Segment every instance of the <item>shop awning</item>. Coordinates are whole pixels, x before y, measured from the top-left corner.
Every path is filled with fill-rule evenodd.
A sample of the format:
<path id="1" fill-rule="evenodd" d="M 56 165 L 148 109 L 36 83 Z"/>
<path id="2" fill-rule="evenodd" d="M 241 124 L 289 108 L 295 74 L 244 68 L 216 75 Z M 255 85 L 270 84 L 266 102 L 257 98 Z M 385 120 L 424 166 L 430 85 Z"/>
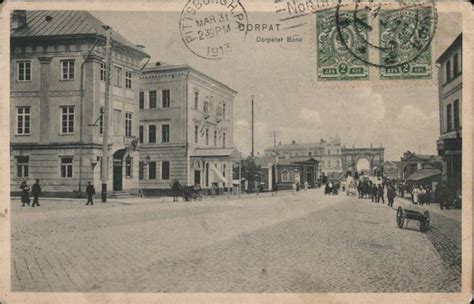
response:
<path id="1" fill-rule="evenodd" d="M 417 181 L 422 180 L 427 178 L 431 178 L 437 176 L 437 175 L 441 175 L 441 171 L 438 169 L 420 169 L 411 174 L 407 179 L 407 180 L 412 181 Z"/>
<path id="2" fill-rule="evenodd" d="M 233 148 L 197 148 L 192 152 L 190 156 L 193 157 L 207 158 L 218 157 L 229 157 L 232 159 L 239 159 L 241 158 L 241 154 L 237 149 Z"/>

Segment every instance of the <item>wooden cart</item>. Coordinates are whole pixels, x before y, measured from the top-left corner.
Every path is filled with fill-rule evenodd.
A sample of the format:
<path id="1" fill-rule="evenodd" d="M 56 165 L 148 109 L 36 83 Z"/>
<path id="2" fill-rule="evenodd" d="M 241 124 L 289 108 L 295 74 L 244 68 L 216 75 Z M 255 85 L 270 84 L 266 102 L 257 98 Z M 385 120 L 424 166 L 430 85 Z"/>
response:
<path id="1" fill-rule="evenodd" d="M 419 221 L 420 232 L 425 232 L 429 229 L 430 225 L 430 215 L 429 211 L 425 209 L 420 205 L 408 203 L 404 203 L 399 206 L 397 210 L 396 217 L 397 224 L 400 229 L 408 225 L 409 220 L 414 220 Z"/>

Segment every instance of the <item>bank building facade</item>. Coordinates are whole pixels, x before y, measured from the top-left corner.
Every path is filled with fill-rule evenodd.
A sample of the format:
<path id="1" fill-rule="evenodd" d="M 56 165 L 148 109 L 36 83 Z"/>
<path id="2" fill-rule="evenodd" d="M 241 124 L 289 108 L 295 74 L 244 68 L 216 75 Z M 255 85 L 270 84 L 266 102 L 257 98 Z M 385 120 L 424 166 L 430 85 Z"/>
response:
<path id="1" fill-rule="evenodd" d="M 111 40 L 110 93 L 107 177 L 109 195 L 148 193 L 154 195 L 167 194 L 173 179 L 189 185 L 200 184 L 204 189 L 213 186 L 227 188 L 232 186 L 232 157 L 241 157 L 233 147 L 232 108 L 235 91 L 204 74 L 186 66 L 164 66 L 147 64 L 151 59 L 141 46 L 135 45 L 86 11 L 14 11 L 11 20 L 10 97 L 10 169 L 11 193 L 18 193 L 20 183 L 25 180 L 30 184 L 39 179 L 44 195 L 76 197 L 83 193 L 89 180 L 100 193 L 101 185 L 106 75 L 105 57 L 107 32 L 110 31 Z"/>

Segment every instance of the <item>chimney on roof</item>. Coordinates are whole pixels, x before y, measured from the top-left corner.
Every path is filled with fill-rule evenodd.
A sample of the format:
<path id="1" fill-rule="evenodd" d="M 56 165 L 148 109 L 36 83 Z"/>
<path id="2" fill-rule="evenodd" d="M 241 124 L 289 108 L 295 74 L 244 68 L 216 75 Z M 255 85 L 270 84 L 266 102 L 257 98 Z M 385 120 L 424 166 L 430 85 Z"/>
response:
<path id="1" fill-rule="evenodd" d="M 373 148 L 373 144 L 371 142 L 370 147 L 371 148 Z"/>
<path id="2" fill-rule="evenodd" d="M 26 10 L 14 10 L 11 17 L 11 29 L 13 30 L 17 30 L 23 28 L 25 25 L 26 27 L 27 21 Z"/>
<path id="3" fill-rule="evenodd" d="M 155 66 L 158 66 L 156 67 L 161 66 L 161 62 L 157 61 L 156 63 L 155 61 Z"/>
<path id="4" fill-rule="evenodd" d="M 293 139 L 291 143 L 293 144 L 296 144 L 296 141 L 294 140 Z"/>
<path id="5" fill-rule="evenodd" d="M 279 147 L 282 143 L 280 140 L 278 143 Z"/>
<path id="6" fill-rule="evenodd" d="M 48 14 L 45 18 L 46 21 L 48 22 L 52 21 L 53 17 L 49 15 Z"/>

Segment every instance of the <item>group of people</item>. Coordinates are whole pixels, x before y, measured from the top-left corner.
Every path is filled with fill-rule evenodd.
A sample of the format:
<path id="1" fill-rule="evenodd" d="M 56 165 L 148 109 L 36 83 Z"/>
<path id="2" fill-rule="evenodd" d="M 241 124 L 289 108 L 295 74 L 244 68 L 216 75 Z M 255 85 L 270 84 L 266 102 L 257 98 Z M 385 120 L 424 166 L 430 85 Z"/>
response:
<path id="1" fill-rule="evenodd" d="M 378 184 L 369 180 L 366 180 L 357 182 L 357 190 L 359 199 L 371 199 L 371 202 L 376 203 L 385 203 L 385 194 L 387 197 L 389 207 L 393 207 L 394 200 L 396 196 L 396 191 L 395 186 L 391 183 L 387 183 L 389 184 L 383 182 Z"/>
<path id="2" fill-rule="evenodd" d="M 21 197 L 22 207 L 26 206 L 30 206 L 30 188 L 26 181 L 22 181 L 20 185 L 21 193 Z M 31 206 L 32 207 L 40 206 L 39 202 L 39 198 L 42 191 L 38 178 L 33 185 L 31 189 L 31 193 L 33 196 L 33 202 Z M 86 205 L 93 205 L 93 197 L 96 193 L 94 187 L 89 180 L 87 187 L 86 186 L 87 201 Z"/>
<path id="3" fill-rule="evenodd" d="M 325 186 L 325 191 L 323 192 L 327 195 L 337 195 L 338 193 L 339 185 L 333 182 L 334 181 L 328 181 Z"/>

